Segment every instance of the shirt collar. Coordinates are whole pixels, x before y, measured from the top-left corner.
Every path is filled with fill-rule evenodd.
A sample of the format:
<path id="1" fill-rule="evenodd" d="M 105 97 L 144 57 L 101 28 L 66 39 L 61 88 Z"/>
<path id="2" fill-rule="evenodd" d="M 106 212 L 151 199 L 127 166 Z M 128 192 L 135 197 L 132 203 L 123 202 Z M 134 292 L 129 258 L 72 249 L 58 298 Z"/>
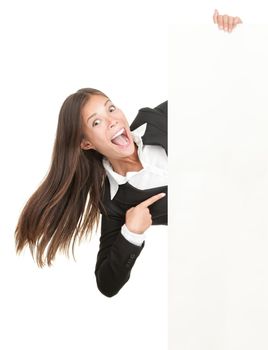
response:
<path id="1" fill-rule="evenodd" d="M 130 178 L 138 173 L 139 172 L 129 172 L 124 176 L 117 173 L 113 170 L 111 165 L 107 158 L 104 157 L 102 161 L 104 167 L 110 183 L 110 189 L 111 199 L 113 199 L 117 192 L 119 187 L 119 185 L 125 184 Z M 145 123 L 133 131 L 131 131 L 131 135 L 132 135 L 134 141 L 138 147 L 138 156 L 141 162 L 142 162 L 142 152 L 143 146 L 142 137 L 145 133 L 147 125 L 147 123 Z"/>

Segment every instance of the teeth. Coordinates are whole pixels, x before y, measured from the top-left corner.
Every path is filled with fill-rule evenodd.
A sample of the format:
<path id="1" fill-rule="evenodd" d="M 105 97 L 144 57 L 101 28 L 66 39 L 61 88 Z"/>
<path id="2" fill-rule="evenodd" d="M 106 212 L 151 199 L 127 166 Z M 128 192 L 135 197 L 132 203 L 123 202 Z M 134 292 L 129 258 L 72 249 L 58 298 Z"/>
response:
<path id="1" fill-rule="evenodd" d="M 123 134 L 124 130 L 124 128 L 121 129 L 113 136 L 111 140 L 112 140 L 122 134 Z"/>

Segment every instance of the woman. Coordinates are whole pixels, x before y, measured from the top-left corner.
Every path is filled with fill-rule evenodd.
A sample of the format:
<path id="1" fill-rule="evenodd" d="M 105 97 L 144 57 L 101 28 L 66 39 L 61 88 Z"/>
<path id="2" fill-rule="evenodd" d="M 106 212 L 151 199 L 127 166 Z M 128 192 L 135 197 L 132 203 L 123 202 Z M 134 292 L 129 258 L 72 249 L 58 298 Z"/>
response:
<path id="1" fill-rule="evenodd" d="M 153 109 L 145 108 L 140 110 L 136 118 L 129 128 L 123 113 L 113 105 L 106 95 L 96 89 L 82 89 L 68 97 L 61 108 L 50 171 L 41 185 L 28 201 L 20 217 L 16 230 L 16 245 L 18 253 L 28 244 L 39 266 L 50 265 L 58 250 L 68 252 L 70 245 L 74 246 L 76 240 L 89 233 L 97 224 L 102 213 L 100 246 L 95 271 L 98 287 L 102 293 L 108 296 L 115 295 L 130 277 L 130 272 L 137 258 L 144 246 L 145 231 L 152 224 L 167 224 L 167 198 L 161 197 L 167 193 L 167 102 Z M 230 32 L 242 21 L 237 17 L 221 16 L 216 10 L 212 19 L 220 28 L 227 23 Z"/>
<path id="2" fill-rule="evenodd" d="M 102 213 L 100 246 L 97 259 L 95 272 L 98 288 L 105 295 L 110 297 L 116 294 L 129 279 L 131 270 L 144 245 L 144 232 L 153 224 L 167 224 L 167 102 L 153 109 L 149 108 L 142 108 L 130 127 L 122 111 L 114 105 L 108 97 L 99 90 L 87 88 L 77 91 L 66 99 L 60 111 L 50 171 L 41 185 L 28 201 L 20 216 L 16 231 L 16 247 L 18 253 L 28 244 L 39 266 L 50 265 L 58 250 L 68 251 L 71 244 L 74 248 L 75 241 L 90 232 L 98 222 Z"/>

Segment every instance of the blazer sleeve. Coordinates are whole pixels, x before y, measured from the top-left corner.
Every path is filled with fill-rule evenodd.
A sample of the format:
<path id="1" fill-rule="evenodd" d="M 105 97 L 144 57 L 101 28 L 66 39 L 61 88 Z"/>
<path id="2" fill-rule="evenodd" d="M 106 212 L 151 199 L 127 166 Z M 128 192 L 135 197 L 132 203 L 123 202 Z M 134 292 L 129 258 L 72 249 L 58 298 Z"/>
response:
<path id="1" fill-rule="evenodd" d="M 121 233 L 121 228 L 124 224 L 124 219 L 118 216 L 106 215 L 102 214 L 101 225 L 101 229 L 100 246 L 97 258 L 95 273 L 98 288 L 102 294 L 108 297 L 111 297 L 117 294 L 130 277 L 131 270 L 136 260 L 144 246 L 145 242 L 143 242 L 142 246 L 137 246 L 127 241 Z"/>

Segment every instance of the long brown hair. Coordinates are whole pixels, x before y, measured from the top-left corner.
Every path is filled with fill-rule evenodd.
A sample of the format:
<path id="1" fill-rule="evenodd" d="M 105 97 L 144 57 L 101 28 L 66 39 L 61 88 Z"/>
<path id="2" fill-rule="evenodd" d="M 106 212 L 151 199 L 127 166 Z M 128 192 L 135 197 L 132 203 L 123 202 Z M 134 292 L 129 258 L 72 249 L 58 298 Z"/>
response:
<path id="1" fill-rule="evenodd" d="M 99 208 L 101 204 L 101 192 L 105 176 L 105 171 L 102 164 L 102 155 L 94 150 L 83 151 L 80 146 L 83 136 L 81 109 L 92 95 L 102 95 L 108 97 L 98 89 L 84 88 L 69 96 L 64 102 L 60 110 L 56 135 L 50 169 L 45 179 L 27 202 L 21 214 L 15 232 L 16 250 L 19 254 L 23 248 L 28 245 L 35 260 L 40 267 L 51 264 L 58 250 L 68 253 L 72 242 L 72 252 L 76 241 L 91 232 L 98 223 L 100 214 Z"/>

